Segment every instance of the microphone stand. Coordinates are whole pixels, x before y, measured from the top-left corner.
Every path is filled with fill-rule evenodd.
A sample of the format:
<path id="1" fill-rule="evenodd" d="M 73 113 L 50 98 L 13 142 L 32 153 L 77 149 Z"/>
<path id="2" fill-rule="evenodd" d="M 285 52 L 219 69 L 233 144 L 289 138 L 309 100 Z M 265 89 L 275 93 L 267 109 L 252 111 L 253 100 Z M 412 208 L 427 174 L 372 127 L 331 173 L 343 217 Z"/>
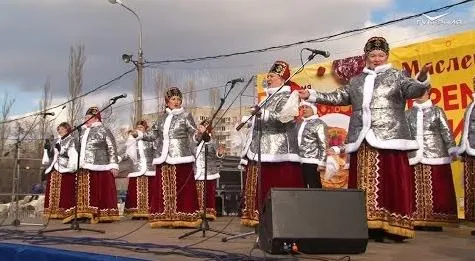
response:
<path id="1" fill-rule="evenodd" d="M 208 147 L 211 136 L 207 133 L 203 133 L 201 142 L 204 142 L 204 181 L 203 198 L 203 202 L 201 212 L 201 219 L 202 221 L 200 227 L 190 232 L 188 232 L 178 237 L 180 239 L 182 239 L 199 232 L 202 232 L 202 237 L 206 237 L 206 231 L 210 231 L 215 232 L 218 234 L 222 234 L 234 236 L 235 234 L 222 231 L 210 228 L 208 221 L 206 217 L 207 201 L 207 185 L 208 179 L 207 181 L 208 167 Z M 226 99 L 230 93 L 236 83 L 233 81 L 229 90 L 225 93 L 224 97 L 220 99 L 220 103 L 218 109 L 215 111 L 210 120 L 209 126 L 211 126 L 218 113 L 224 105 Z M 210 128 L 213 129 L 220 121 Z M 202 152 L 199 151 L 197 156 Z"/>
<path id="2" fill-rule="evenodd" d="M 75 187 L 74 193 L 75 201 L 74 212 L 74 216 L 72 221 L 70 227 L 57 229 L 43 230 L 38 231 L 38 234 L 41 234 L 50 232 L 67 231 L 71 230 L 78 231 L 87 231 L 101 233 L 105 233 L 105 231 L 103 230 L 85 228 L 81 228 L 77 219 L 78 203 L 78 196 L 79 198 L 78 191 L 78 177 L 80 169 L 80 164 L 81 142 L 81 130 L 84 125 L 91 119 L 95 117 L 95 114 L 79 125 L 75 127 L 70 131 L 63 137 L 61 139 L 67 137 L 73 133 L 73 132 L 78 131 L 78 142 L 75 144 L 78 144 L 77 170 L 75 174 L 75 184 L 74 189 Z M 116 103 L 117 99 L 110 99 L 110 103 L 106 107 L 102 108 L 99 112 L 100 113 L 107 109 Z"/>
<path id="3" fill-rule="evenodd" d="M 263 205 L 261 193 L 262 189 L 261 171 L 261 150 L 262 128 L 261 110 L 266 106 L 271 97 L 278 93 L 287 83 L 291 79 L 297 74 L 301 72 L 307 63 L 314 59 L 317 54 L 316 52 L 312 52 L 304 63 L 291 75 L 284 82 L 274 93 L 266 98 L 261 104 L 256 106 L 250 117 L 248 119 L 237 126 L 236 129 L 238 132 L 251 118 L 255 117 L 257 136 L 257 180 L 258 184 L 257 195 L 258 199 L 259 219 L 259 225 L 257 225 L 254 231 L 240 234 L 234 236 L 226 237 L 222 238 L 222 242 L 226 242 L 233 239 L 239 238 L 243 238 L 250 235 L 257 234 L 259 230 L 259 226 L 264 222 L 262 213 Z M 259 234 L 256 240 L 256 245 L 260 244 L 259 243 Z"/>

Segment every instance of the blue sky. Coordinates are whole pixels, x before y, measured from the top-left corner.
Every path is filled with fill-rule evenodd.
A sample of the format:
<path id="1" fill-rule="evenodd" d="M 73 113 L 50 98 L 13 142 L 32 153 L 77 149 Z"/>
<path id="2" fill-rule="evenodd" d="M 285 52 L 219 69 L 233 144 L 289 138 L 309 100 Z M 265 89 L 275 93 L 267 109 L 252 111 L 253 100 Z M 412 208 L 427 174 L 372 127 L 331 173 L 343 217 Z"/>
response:
<path id="1" fill-rule="evenodd" d="M 122 0 L 141 15 L 144 28 L 144 50 L 146 59 L 151 60 L 205 56 L 260 48 L 323 36 L 362 26 L 368 23 L 378 23 L 398 17 L 421 12 L 455 2 L 451 0 L 402 1 L 388 0 L 338 0 L 327 2 L 308 0 L 287 1 L 283 0 L 244 0 L 228 1 L 206 0 L 190 9 L 191 0 L 164 1 L 148 0 Z M 51 81 L 55 103 L 65 100 L 67 89 L 67 74 L 69 49 L 72 44 L 80 42 L 85 44 L 87 57 L 84 75 L 84 92 L 129 69 L 130 65 L 121 62 L 120 57 L 123 52 L 137 53 L 137 24 L 133 17 L 122 8 L 109 4 L 107 0 L 37 0 L 1 0 L 0 9 L 7 15 L 0 17 L 0 34 L 9 36 L 0 42 L 0 97 L 7 91 L 16 101 L 11 114 L 18 115 L 37 110 L 42 87 L 48 76 Z M 145 72 L 144 99 L 149 99 L 146 107 L 152 110 L 154 93 L 153 88 L 155 73 L 161 69 L 170 74 L 175 85 L 183 85 L 188 80 L 196 81 L 199 89 L 222 85 L 229 79 L 249 76 L 267 69 L 276 57 L 297 64 L 299 48 L 306 47 L 327 49 L 336 54 L 333 59 L 351 55 L 359 50 L 370 33 L 318 45 L 308 45 L 260 54 L 248 55 L 221 60 L 187 64 L 168 64 Z M 133 73 L 112 86 L 85 99 L 87 104 L 99 104 L 111 97 L 125 92 L 130 94 L 135 77 Z M 462 18 L 466 25 L 439 32 L 435 30 L 431 37 L 475 28 L 474 24 L 475 8 L 471 3 L 448 11 L 452 17 Z M 408 21 L 379 30 L 391 40 L 399 40 L 399 34 L 406 34 L 404 39 L 427 31 L 416 26 L 415 21 Z M 207 104 L 206 91 L 198 95 L 201 104 Z M 289 18 L 287 10 L 294 10 Z M 335 14 L 343 19 L 334 19 Z M 121 102 L 131 102 L 130 98 Z"/>

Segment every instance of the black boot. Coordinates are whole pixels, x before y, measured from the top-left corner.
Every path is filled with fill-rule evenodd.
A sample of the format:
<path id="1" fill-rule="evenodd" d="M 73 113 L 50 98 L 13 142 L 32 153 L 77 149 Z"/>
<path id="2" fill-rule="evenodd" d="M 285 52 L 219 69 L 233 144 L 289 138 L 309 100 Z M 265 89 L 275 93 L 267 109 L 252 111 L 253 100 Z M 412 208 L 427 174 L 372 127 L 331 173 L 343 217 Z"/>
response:
<path id="1" fill-rule="evenodd" d="M 395 242 L 396 243 L 403 243 L 406 238 L 407 240 L 407 237 L 393 234 L 387 233 L 386 233 L 385 237 Z"/>
<path id="2" fill-rule="evenodd" d="M 439 226 L 428 226 L 425 231 L 438 232 L 442 232 L 443 230 L 443 228 Z"/>
<path id="3" fill-rule="evenodd" d="M 416 226 L 413 228 L 417 231 L 421 231 L 438 232 L 442 232 L 443 230 L 443 228 L 439 226 Z"/>
<path id="4" fill-rule="evenodd" d="M 376 242 L 382 243 L 384 242 L 384 238 L 385 234 L 383 229 L 369 229 L 368 232 L 369 239 L 371 239 L 375 241 Z"/>

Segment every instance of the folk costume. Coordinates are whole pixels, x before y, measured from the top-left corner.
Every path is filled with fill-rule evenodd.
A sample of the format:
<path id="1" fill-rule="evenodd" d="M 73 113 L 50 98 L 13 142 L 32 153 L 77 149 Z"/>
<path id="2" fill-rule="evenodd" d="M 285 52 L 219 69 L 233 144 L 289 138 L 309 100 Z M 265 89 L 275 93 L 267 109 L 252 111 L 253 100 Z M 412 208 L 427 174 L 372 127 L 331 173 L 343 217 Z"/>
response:
<path id="1" fill-rule="evenodd" d="M 300 159 L 298 155 L 297 136 L 294 125 L 293 117 L 282 116 L 286 113 L 285 108 L 291 95 L 291 86 L 285 85 L 278 91 L 279 87 L 267 87 L 265 90 L 266 94 L 266 98 L 270 96 L 262 110 L 261 123 L 262 128 L 261 139 L 259 139 L 258 134 L 257 123 L 254 118 L 251 123 L 251 135 L 245 145 L 242 156 L 248 160 L 246 167 L 246 172 L 244 188 L 244 201 L 241 219 L 241 224 L 248 226 L 256 226 L 259 222 L 259 206 L 261 206 L 270 189 L 274 187 L 303 187 L 303 179 L 301 173 Z M 277 60 L 268 72 L 277 74 L 283 79 L 287 79 L 290 75 L 289 64 Z M 261 190 L 258 194 L 258 167 L 257 162 L 258 158 L 257 151 L 258 142 L 260 142 L 261 150 Z M 298 102 L 295 107 L 296 112 L 298 112 Z"/>
<path id="2" fill-rule="evenodd" d="M 302 121 L 295 126 L 297 126 L 299 155 L 302 166 L 302 173 L 305 187 L 310 188 L 321 188 L 322 186 L 319 173 L 317 170 L 318 166 L 326 166 L 327 135 L 327 125 L 316 116 L 317 110 L 315 105 L 302 100 L 299 106 L 306 105 L 312 108 L 314 114 L 309 117 L 302 117 Z"/>
<path id="3" fill-rule="evenodd" d="M 156 175 L 148 181 L 154 189 L 149 191 L 150 195 L 150 220 L 152 228 L 165 227 L 185 227 L 196 228 L 201 224 L 196 184 L 195 181 L 193 167 L 195 159 L 195 148 L 192 144 L 192 137 L 196 143 L 197 138 L 196 135 L 197 129 L 191 114 L 187 112 L 182 107 L 178 109 L 166 108 L 166 112 L 164 116 L 157 120 L 153 125 L 151 130 L 145 133 L 139 132 L 139 139 L 146 141 L 156 142 L 156 152 L 152 164 L 155 165 Z M 166 101 L 174 96 L 182 97 L 181 91 L 177 88 L 171 88 L 166 93 Z"/>
<path id="4" fill-rule="evenodd" d="M 392 68 L 390 64 L 383 64 L 373 69 L 365 68 L 362 73 L 352 78 L 349 84 L 329 93 L 322 93 L 310 90 L 309 101 L 329 105 L 352 105 L 352 111 L 346 143 L 339 151 L 350 154 L 349 187 L 363 189 L 366 193 L 366 205 L 368 224 L 369 229 L 381 230 L 389 237 L 394 235 L 398 238 L 414 238 L 414 201 L 413 194 L 414 180 L 407 154 L 407 150 L 417 150 L 420 146 L 411 136 L 410 130 L 405 117 L 406 100 L 419 97 L 428 89 L 428 78 L 423 82 L 409 78 L 400 71 Z M 364 49 L 366 53 L 376 50 L 381 50 L 389 55 L 389 47 L 385 39 L 380 37 L 374 37 L 369 39 Z"/>
<path id="5" fill-rule="evenodd" d="M 475 117 L 474 108 L 475 102 L 473 101 L 467 108 L 465 112 L 464 119 L 464 126 L 461 140 L 460 141 L 458 154 L 462 156 L 464 167 L 464 204 L 465 220 L 472 222 L 475 222 Z M 472 96 L 475 101 L 475 94 L 472 94 Z M 474 233 L 472 230 L 472 236 Z"/>
<path id="6" fill-rule="evenodd" d="M 120 220 L 119 211 L 117 203 L 117 195 L 115 179 L 112 170 L 119 170 L 118 157 L 115 139 L 110 129 L 103 125 L 101 121 L 101 116 L 97 107 L 90 107 L 86 113 L 86 117 L 93 116 L 99 120 L 91 124 L 91 127 L 85 127 L 81 133 L 80 140 L 80 163 L 77 175 L 78 188 L 77 195 L 77 218 L 81 218 L 89 219 L 90 223 L 107 222 Z M 66 223 L 71 221 L 74 217 L 74 207 L 67 209 L 63 222 Z"/>
<path id="7" fill-rule="evenodd" d="M 416 226 L 428 227 L 457 226 L 458 220 L 456 199 L 451 167 L 452 157 L 456 155 L 457 151 L 452 131 L 449 127 L 445 113 L 441 108 L 432 104 L 431 99 L 421 103 L 415 102 L 413 107 L 406 112 L 406 117 L 412 133 L 419 145 L 419 150 L 409 152 L 409 162 L 413 169 L 413 173 L 415 180 L 415 213 L 414 217 Z"/>
<path id="8" fill-rule="evenodd" d="M 126 143 L 126 152 L 124 157 L 132 161 L 133 165 L 133 171 L 128 174 L 129 182 L 125 201 L 124 212 L 125 215 L 135 218 L 149 218 L 150 198 L 150 191 L 154 190 L 153 186 L 151 186 L 150 177 L 155 177 L 155 167 L 152 163 L 155 152 L 153 142 L 143 141 L 129 136 L 129 137 Z"/>
<path id="9" fill-rule="evenodd" d="M 217 181 L 220 177 L 219 171 L 220 167 L 220 159 L 221 155 L 218 155 L 216 148 L 216 142 L 211 139 L 208 143 L 208 153 L 206 159 L 207 170 L 206 183 L 204 182 L 205 174 L 205 142 L 203 141 L 200 142 L 196 149 L 195 175 L 198 197 L 199 208 L 201 212 L 202 211 L 205 198 L 206 197 L 206 219 L 216 220 L 216 203 L 215 199 L 216 191 Z M 206 185 L 206 195 L 204 195 L 204 186 Z"/>
<path id="10" fill-rule="evenodd" d="M 78 155 L 75 144 L 76 139 L 71 134 L 66 137 L 59 137 L 54 141 L 52 149 L 49 145 L 45 145 L 42 164 L 46 166 L 45 174 L 47 175 L 47 182 L 45 194 L 44 211 L 43 213 L 46 218 L 63 219 L 65 215 L 66 210 L 74 206 L 75 202 L 75 173 L 77 170 L 77 163 Z"/>

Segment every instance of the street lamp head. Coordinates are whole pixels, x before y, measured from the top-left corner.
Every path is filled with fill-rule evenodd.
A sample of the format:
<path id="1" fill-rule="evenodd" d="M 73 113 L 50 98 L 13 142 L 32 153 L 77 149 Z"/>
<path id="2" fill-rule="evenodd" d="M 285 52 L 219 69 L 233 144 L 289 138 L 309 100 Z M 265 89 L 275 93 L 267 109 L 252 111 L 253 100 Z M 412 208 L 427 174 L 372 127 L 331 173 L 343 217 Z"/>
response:
<path id="1" fill-rule="evenodd" d="M 132 59 L 132 56 L 134 55 L 124 54 L 122 55 L 122 59 L 125 63 L 129 63 Z"/>
<path id="2" fill-rule="evenodd" d="M 112 4 L 121 4 L 123 3 L 119 0 L 107 0 Z"/>

